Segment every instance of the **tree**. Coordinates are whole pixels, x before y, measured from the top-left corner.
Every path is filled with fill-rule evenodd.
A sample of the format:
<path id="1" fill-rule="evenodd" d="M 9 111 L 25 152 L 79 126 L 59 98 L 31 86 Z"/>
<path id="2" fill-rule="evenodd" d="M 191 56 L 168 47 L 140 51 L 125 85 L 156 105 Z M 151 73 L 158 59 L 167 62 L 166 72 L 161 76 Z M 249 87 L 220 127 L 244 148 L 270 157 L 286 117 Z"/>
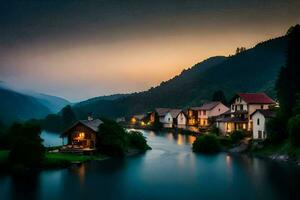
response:
<path id="1" fill-rule="evenodd" d="M 218 140 L 215 135 L 209 135 L 211 134 L 207 135 L 198 136 L 194 142 L 192 148 L 194 152 L 209 153 L 215 153 L 220 151 L 220 145 Z"/>
<path id="2" fill-rule="evenodd" d="M 281 114 L 286 118 L 290 118 L 293 114 L 293 110 L 296 105 L 297 94 L 300 94 L 300 81 L 299 77 L 300 69 L 300 58 L 299 54 L 300 50 L 300 25 L 296 25 L 290 30 L 288 35 L 289 41 L 288 45 L 287 54 L 286 66 L 282 68 L 279 74 L 276 85 L 277 92 L 277 96 L 279 100 Z"/>
<path id="3" fill-rule="evenodd" d="M 12 165 L 20 165 L 26 167 L 39 167 L 42 162 L 44 158 L 45 150 L 44 146 L 42 144 L 42 140 L 40 136 L 41 132 L 41 128 L 37 125 L 29 123 L 23 124 L 15 123 L 9 128 L 8 133 L 10 135 L 11 149 L 9 156 L 9 160 Z"/>
<path id="4" fill-rule="evenodd" d="M 161 130 L 161 129 L 163 126 L 159 119 L 159 117 L 157 113 L 155 112 L 153 127 L 154 130 Z"/>
<path id="5" fill-rule="evenodd" d="M 117 123 L 114 121 L 106 119 L 102 119 L 103 123 L 99 126 L 99 131 L 97 135 L 98 140 L 97 145 L 99 151 L 105 154 L 112 156 L 124 156 L 128 148 L 128 140 L 126 131 Z"/>
<path id="6" fill-rule="evenodd" d="M 70 127 L 72 125 L 77 121 L 77 118 L 75 114 L 70 105 L 67 106 L 62 109 L 62 119 L 64 128 Z"/>
<path id="7" fill-rule="evenodd" d="M 68 127 L 63 123 L 70 123 L 72 122 L 66 122 L 67 120 L 64 122 L 63 121 L 61 116 L 56 114 L 50 114 L 43 120 L 42 121 L 42 128 L 49 131 L 58 132 L 62 131 L 64 127 Z M 75 119 L 71 120 L 69 121 L 75 121 L 73 120 Z"/>
<path id="8" fill-rule="evenodd" d="M 212 97 L 212 101 L 219 101 L 223 103 L 225 105 L 227 105 L 227 101 L 225 96 L 222 90 L 218 90 L 214 92 Z"/>
<path id="9" fill-rule="evenodd" d="M 144 151 L 151 149 L 148 145 L 146 139 L 142 134 L 141 132 L 137 131 L 129 131 L 128 134 L 128 139 L 130 147 L 138 149 Z"/>
<path id="10" fill-rule="evenodd" d="M 288 131 L 290 136 L 291 142 L 294 145 L 299 147 L 300 145 L 300 115 L 297 115 L 293 117 L 288 121 Z"/>
<path id="11" fill-rule="evenodd" d="M 287 53 L 287 58 L 285 66 L 281 68 L 276 84 L 277 97 L 279 101 L 280 107 L 275 119 L 271 120 L 267 125 L 269 136 L 270 141 L 276 142 L 281 141 L 286 138 L 288 135 L 286 130 L 295 129 L 288 126 L 296 127 L 295 123 L 299 122 L 295 120 L 288 122 L 290 118 L 291 118 L 300 112 L 299 105 L 300 83 L 299 75 L 300 69 L 300 58 L 299 54 L 300 50 L 300 25 L 297 25 L 291 28 L 290 28 L 287 34 L 289 40 L 288 44 Z M 292 140 L 296 139 L 290 131 L 287 132 L 291 133 L 289 135 L 292 139 Z"/>

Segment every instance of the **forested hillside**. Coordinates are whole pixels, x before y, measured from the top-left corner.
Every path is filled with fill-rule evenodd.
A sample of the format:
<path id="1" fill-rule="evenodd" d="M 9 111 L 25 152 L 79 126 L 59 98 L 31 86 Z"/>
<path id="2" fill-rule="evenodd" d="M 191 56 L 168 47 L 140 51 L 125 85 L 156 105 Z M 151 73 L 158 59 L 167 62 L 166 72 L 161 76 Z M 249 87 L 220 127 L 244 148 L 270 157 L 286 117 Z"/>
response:
<path id="1" fill-rule="evenodd" d="M 156 87 L 143 92 L 133 94 L 113 100 L 95 99 L 89 103 L 81 103 L 77 104 L 73 107 L 76 113 L 80 116 L 85 117 L 87 113 L 92 112 L 96 115 L 104 116 L 113 118 L 127 115 L 135 113 L 140 113 L 148 111 L 156 107 L 186 107 L 192 105 L 198 105 L 205 101 L 210 100 L 213 93 L 218 90 L 223 90 L 228 99 L 236 92 L 254 92 L 263 91 L 275 98 L 274 86 L 280 67 L 284 65 L 286 53 L 287 35 L 257 44 L 255 47 L 232 56 L 228 57 L 219 56 L 210 58 L 197 64 L 189 69 L 184 71 L 179 75 L 165 82 Z"/>

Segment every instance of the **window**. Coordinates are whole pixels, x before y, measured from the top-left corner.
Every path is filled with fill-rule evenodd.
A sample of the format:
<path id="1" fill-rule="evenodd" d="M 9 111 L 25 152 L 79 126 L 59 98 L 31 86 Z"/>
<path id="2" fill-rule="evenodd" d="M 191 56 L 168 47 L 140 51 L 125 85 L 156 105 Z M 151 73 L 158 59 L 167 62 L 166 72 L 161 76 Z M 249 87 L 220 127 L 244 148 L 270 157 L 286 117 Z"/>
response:
<path id="1" fill-rule="evenodd" d="M 235 110 L 237 110 L 237 105 L 235 105 Z"/>
<path id="2" fill-rule="evenodd" d="M 203 115 L 206 115 L 206 111 L 205 110 L 201 112 L 203 112 Z"/>
<path id="3" fill-rule="evenodd" d="M 262 131 L 258 131 L 258 138 L 261 139 L 262 137 Z"/>
<path id="4" fill-rule="evenodd" d="M 234 110 L 234 105 L 232 105 L 232 110 Z"/>
<path id="5" fill-rule="evenodd" d="M 261 109 L 263 109 L 263 105 L 261 105 Z"/>
<path id="6" fill-rule="evenodd" d="M 257 121 L 257 125 L 260 125 L 260 121 L 258 117 Z"/>
<path id="7" fill-rule="evenodd" d="M 221 110 L 219 107 L 218 111 L 220 112 Z"/>
<path id="8" fill-rule="evenodd" d="M 243 105 L 240 105 L 240 110 L 243 110 Z"/>
<path id="9" fill-rule="evenodd" d="M 171 120 L 171 118 L 168 118 L 169 123 Z"/>

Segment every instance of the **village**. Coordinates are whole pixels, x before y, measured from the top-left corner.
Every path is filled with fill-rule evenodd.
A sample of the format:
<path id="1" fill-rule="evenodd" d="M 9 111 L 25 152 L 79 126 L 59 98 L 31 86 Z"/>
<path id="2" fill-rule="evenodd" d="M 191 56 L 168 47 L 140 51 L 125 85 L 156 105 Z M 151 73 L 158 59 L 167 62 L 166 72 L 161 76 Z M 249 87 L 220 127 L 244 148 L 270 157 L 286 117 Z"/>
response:
<path id="1" fill-rule="evenodd" d="M 116 119 L 120 123 L 126 124 L 130 127 L 145 129 L 151 128 L 155 123 L 159 122 L 164 130 L 187 130 L 199 134 L 208 132 L 211 128 L 217 128 L 221 136 L 228 136 L 233 132 L 238 130 L 243 131 L 254 140 L 265 140 L 267 136 L 266 124 L 269 119 L 275 117 L 275 110 L 279 107 L 278 103 L 264 93 L 237 93 L 231 100 L 228 106 L 219 101 L 206 102 L 198 107 L 191 107 L 184 109 L 162 108 L 157 108 L 154 110 L 145 114 L 134 115 L 128 119 L 122 118 Z"/>

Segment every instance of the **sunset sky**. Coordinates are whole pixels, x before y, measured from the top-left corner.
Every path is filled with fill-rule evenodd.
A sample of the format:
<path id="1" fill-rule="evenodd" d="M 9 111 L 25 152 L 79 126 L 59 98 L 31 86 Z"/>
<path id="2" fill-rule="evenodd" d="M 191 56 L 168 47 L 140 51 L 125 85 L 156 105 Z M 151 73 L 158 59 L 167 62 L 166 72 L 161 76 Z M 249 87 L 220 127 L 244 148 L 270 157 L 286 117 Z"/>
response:
<path id="1" fill-rule="evenodd" d="M 0 80 L 11 87 L 23 90 L 30 90 L 64 97 L 72 101 L 77 101 L 96 96 L 145 90 L 166 80 L 197 63 L 211 56 L 233 54 L 237 46 L 253 47 L 258 42 L 285 34 L 289 27 L 300 22 L 300 1 L 279 0 L 267 1 L 262 0 L 242 1 L 231 0 L 225 1 L 161 0 L 143 1 L 139 0 L 133 1 L 118 0 L 104 1 L 77 1 L 54 0 L 50 1 L 27 1 L 21 2 L 1 1 L 0 10 Z"/>

